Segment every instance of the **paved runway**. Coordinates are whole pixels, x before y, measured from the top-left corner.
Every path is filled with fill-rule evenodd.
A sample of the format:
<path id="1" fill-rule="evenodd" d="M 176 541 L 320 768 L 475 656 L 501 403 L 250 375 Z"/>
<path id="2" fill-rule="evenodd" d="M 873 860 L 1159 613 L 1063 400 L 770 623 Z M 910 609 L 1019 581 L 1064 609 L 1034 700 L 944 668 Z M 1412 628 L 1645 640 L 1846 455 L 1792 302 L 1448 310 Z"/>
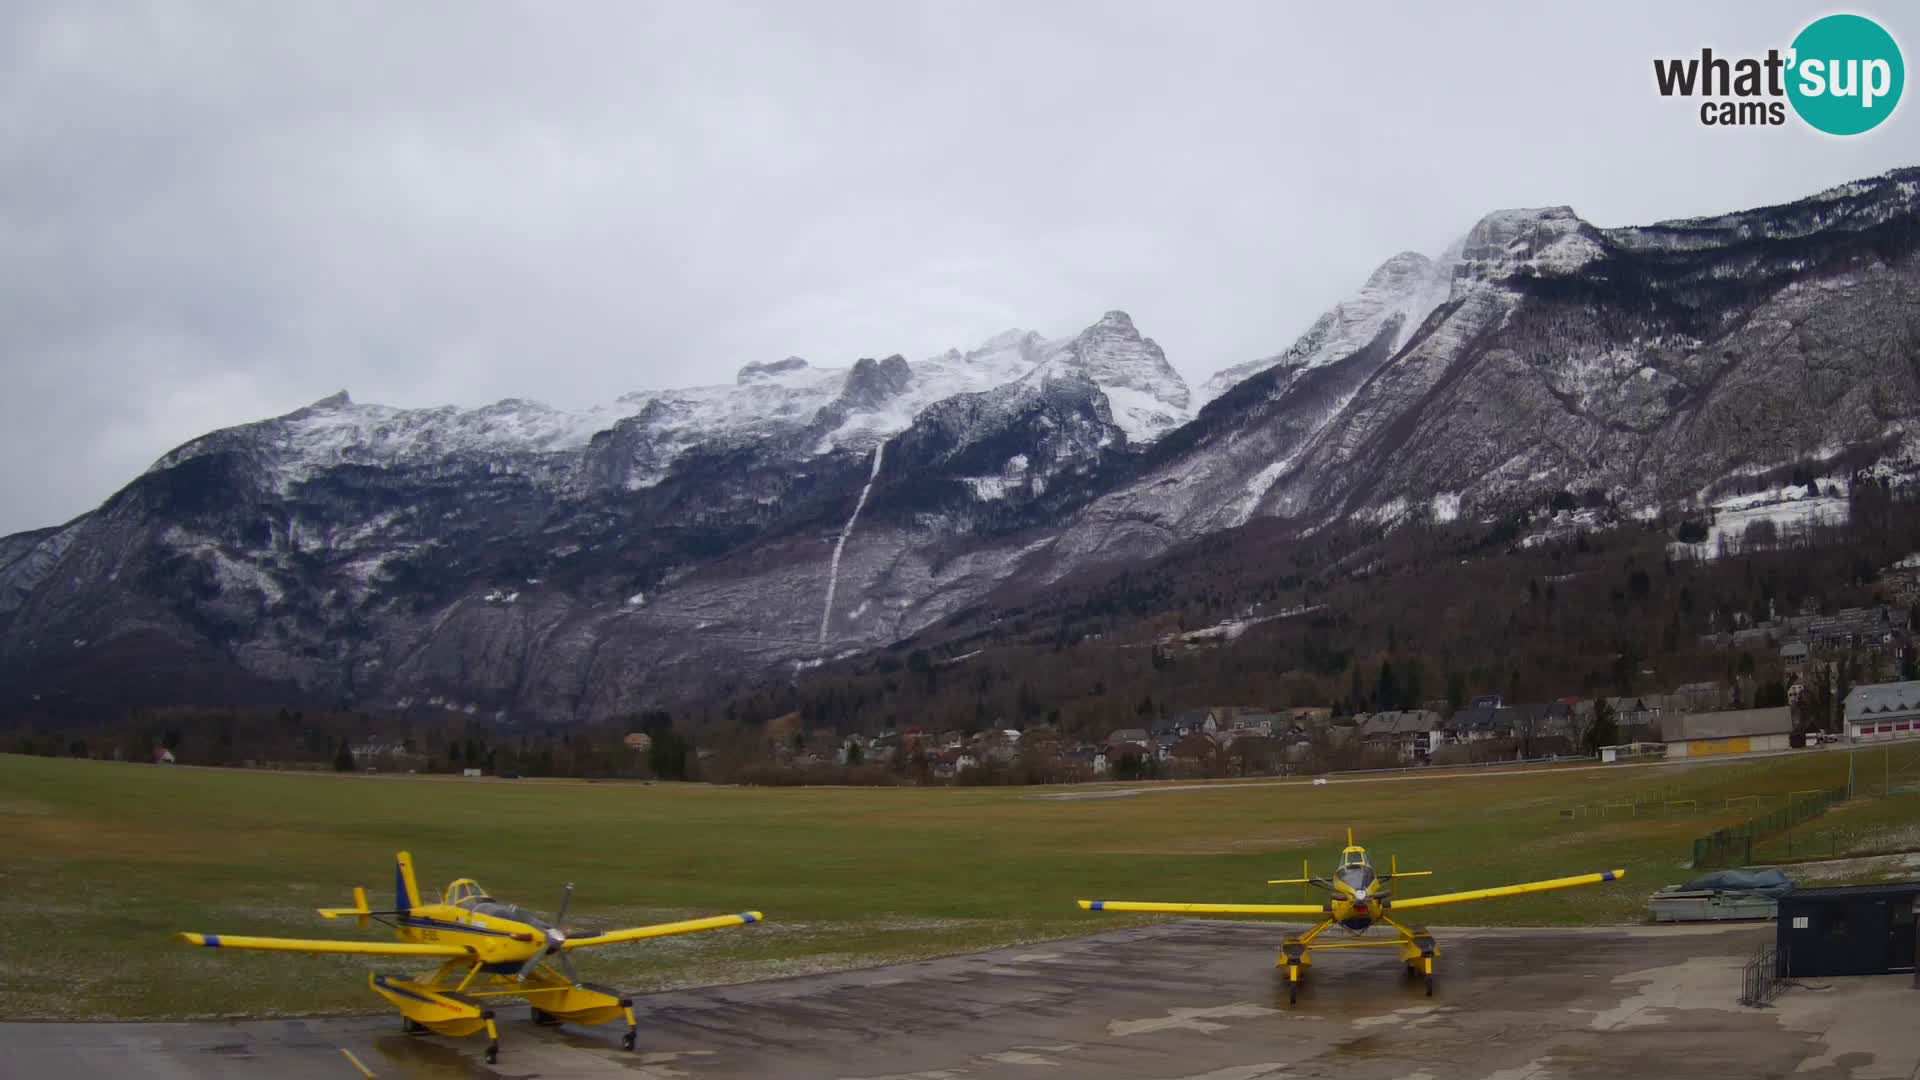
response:
<path id="1" fill-rule="evenodd" d="M 10 1077 L 358 1079 L 345 1050 L 379 1077 L 791 1077 L 807 1080 L 985 1080 L 1090 1076 L 1161 1080 L 1275 1080 L 1306 1077 L 1407 1080 L 1665 1077 L 1920 1077 L 1920 996 L 1907 976 L 1839 980 L 1788 990 L 1771 1010 L 1744 1009 L 1735 1004 L 1744 957 L 1773 934 L 1771 925 L 1567 931 L 1442 931 L 1438 996 L 1402 976 L 1392 951 L 1322 953 L 1296 1008 L 1271 964 L 1282 929 L 1274 925 L 1186 921 L 1050 944 L 861 971 L 647 996 L 636 1001 L 641 1027 L 636 1053 L 617 1049 L 618 1027 L 536 1029 L 521 1009 L 503 1010 L 501 1063 L 482 1064 L 482 1040 L 404 1036 L 395 1016 L 208 1024 L 0 1024 L 0 1074 Z"/>

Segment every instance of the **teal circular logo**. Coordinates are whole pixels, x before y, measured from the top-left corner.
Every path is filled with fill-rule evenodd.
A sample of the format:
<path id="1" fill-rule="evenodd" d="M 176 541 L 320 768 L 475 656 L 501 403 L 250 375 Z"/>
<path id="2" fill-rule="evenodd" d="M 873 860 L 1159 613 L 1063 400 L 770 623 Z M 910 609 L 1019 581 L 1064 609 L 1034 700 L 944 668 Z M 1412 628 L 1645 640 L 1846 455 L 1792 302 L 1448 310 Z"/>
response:
<path id="1" fill-rule="evenodd" d="M 1899 102 L 1904 82 L 1904 68 L 1900 51 L 1892 36 L 1874 21 L 1858 15 L 1838 14 L 1820 18 L 1803 29 L 1792 43 L 1793 57 L 1787 90 L 1792 106 L 1802 119 L 1817 130 L 1834 135 L 1856 135 L 1870 130 L 1885 120 Z"/>

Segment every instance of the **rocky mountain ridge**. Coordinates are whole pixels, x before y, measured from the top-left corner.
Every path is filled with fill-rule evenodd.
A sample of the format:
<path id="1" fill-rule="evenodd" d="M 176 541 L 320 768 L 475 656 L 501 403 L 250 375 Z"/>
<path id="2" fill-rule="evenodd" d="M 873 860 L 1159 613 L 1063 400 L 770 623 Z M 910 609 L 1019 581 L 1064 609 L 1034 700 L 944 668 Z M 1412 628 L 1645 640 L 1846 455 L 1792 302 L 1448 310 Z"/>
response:
<path id="1" fill-rule="evenodd" d="M 1020 330 L 918 362 L 894 356 L 823 370 L 797 358 L 746 365 L 730 386 L 640 393 L 580 414 L 516 400 L 476 409 L 397 410 L 335 396 L 283 417 L 213 433 L 171 452 L 95 511 L 62 527 L 0 539 L 0 698 L 19 709 L 115 710 L 130 702 L 203 699 L 220 687 L 169 683 L 168 671 L 227 671 L 237 684 L 377 708 L 431 708 L 505 720 L 602 718 L 897 641 L 1002 589 L 1036 589 L 1075 573 L 1150 558 L 1185 540 L 1262 520 L 1308 535 L 1334 521 L 1488 520 L 1559 490 L 1595 490 L 1633 511 L 1676 505 L 1795 462 L 1860 459 L 1898 476 L 1912 468 L 1920 413 L 1920 169 L 1840 186 L 1785 206 L 1627 229 L 1597 229 L 1565 207 L 1491 213 L 1440 256 L 1395 255 L 1284 351 L 1223 373 L 1192 394 L 1156 345 L 1118 311 L 1060 342 Z"/>

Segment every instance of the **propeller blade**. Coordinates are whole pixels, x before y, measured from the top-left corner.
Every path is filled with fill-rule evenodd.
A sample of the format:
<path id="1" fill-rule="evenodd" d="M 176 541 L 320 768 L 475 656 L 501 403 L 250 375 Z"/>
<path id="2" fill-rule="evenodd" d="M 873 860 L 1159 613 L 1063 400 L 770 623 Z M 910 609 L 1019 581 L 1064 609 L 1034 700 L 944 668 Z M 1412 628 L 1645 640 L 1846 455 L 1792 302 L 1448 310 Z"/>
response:
<path id="1" fill-rule="evenodd" d="M 553 921 L 555 928 L 561 928 L 564 933 L 566 915 L 574 888 L 573 883 L 569 882 L 564 887 L 562 900 Z"/>
<path id="2" fill-rule="evenodd" d="M 527 959 L 515 975 L 516 980 L 524 981 L 533 971 L 549 954 L 552 950 L 551 943 L 543 943 L 542 948 Z"/>
<path id="3" fill-rule="evenodd" d="M 561 967 L 566 977 L 572 982 L 577 984 L 581 981 L 575 969 L 567 952 L 561 951 L 558 955 Z"/>

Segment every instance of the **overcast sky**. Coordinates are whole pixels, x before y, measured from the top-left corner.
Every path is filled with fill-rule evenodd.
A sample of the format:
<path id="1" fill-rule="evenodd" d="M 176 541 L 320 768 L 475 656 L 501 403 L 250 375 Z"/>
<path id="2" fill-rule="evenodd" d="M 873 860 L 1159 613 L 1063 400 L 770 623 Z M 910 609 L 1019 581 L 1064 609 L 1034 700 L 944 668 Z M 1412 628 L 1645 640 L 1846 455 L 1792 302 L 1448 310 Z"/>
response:
<path id="1" fill-rule="evenodd" d="M 579 407 L 635 389 L 729 381 L 742 363 L 799 355 L 826 366 L 899 351 L 913 360 L 1014 326 L 1070 335 L 1113 307 L 1127 310 L 1192 384 L 1227 365 L 1278 351 L 1392 253 L 1437 252 L 1489 209 L 1564 204 L 1603 227 L 1770 204 L 1920 160 L 1920 103 L 1908 102 L 1869 136 L 1829 139 L 1802 127 L 1715 130 L 1652 90 L 1652 57 L 1780 48 L 1826 4 L 1391 5 L 790 0 L 775 3 L 183 2 L 80 4 L 9 0 L 0 19 L 0 533 L 56 523 L 92 507 L 171 447 L 210 429 L 284 412 L 345 387 L 361 402 L 476 405 L 514 395 Z M 1909 7 L 1851 7 L 1881 20 L 1914 54 L 1920 20 Z"/>

